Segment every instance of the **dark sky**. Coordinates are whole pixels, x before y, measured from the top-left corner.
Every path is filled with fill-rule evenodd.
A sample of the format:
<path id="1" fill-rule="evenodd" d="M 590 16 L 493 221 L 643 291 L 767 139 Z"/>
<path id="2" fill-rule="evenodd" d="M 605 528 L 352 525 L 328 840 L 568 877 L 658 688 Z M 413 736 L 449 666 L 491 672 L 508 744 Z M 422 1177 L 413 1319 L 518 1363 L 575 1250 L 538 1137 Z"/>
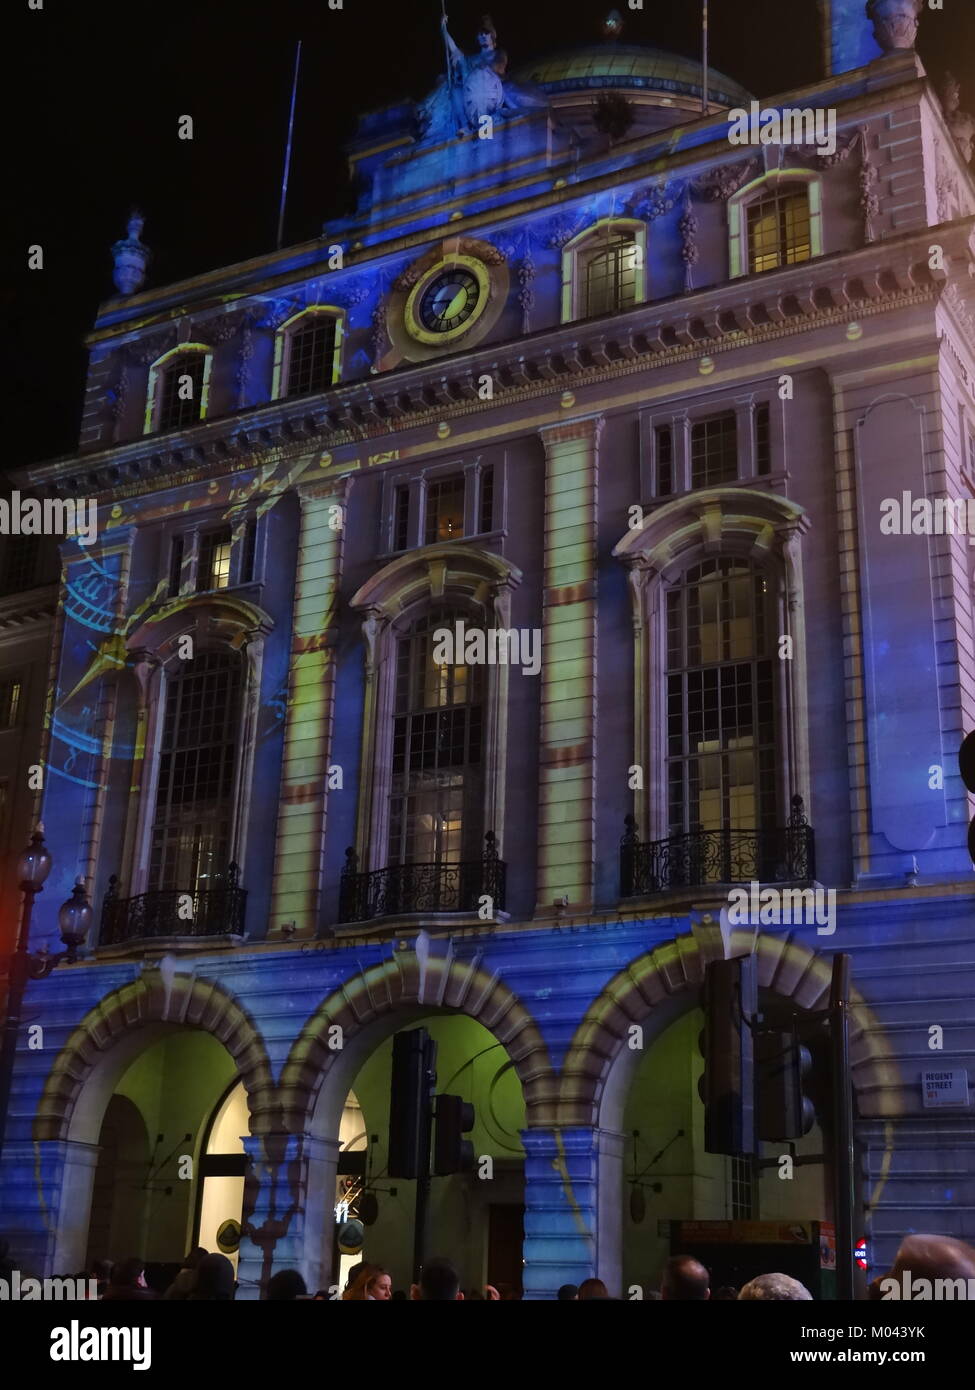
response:
<path id="1" fill-rule="evenodd" d="M 21 12 L 6 48 L 8 68 L 29 76 L 32 95 L 15 136 L 8 122 L 8 139 L 28 156 L 1 300 L 14 314 L 13 360 L 4 373 L 14 408 L 7 420 L 15 433 L 7 468 L 70 451 L 77 440 L 84 366 L 82 343 L 100 301 L 112 292 L 109 246 L 123 234 L 129 206 L 139 205 L 147 218 L 143 238 L 154 252 L 150 284 L 162 284 L 273 249 L 295 42 L 304 39 L 285 244 L 315 237 L 324 219 L 346 211 L 343 144 L 354 128 L 356 114 L 403 96 L 422 97 L 442 68 L 439 0 L 343 0 L 342 10 L 329 10 L 327 0 L 50 0 L 36 13 L 17 0 Z M 759 95 L 789 90 L 821 76 L 816 0 L 711 0 L 711 63 Z M 495 0 L 490 10 L 512 69 L 553 48 L 598 40 L 611 0 Z M 919 51 L 933 77 L 952 64 L 963 82 L 963 104 L 975 111 L 975 5 L 972 0 L 944 0 L 944 10 L 923 15 Z M 624 38 L 697 57 L 700 46 L 700 8 L 695 0 L 646 0 L 642 14 L 616 0 L 626 19 Z M 450 29 L 461 46 L 469 49 L 486 0 L 449 0 Z M 44 246 L 44 272 L 25 271 L 27 245 Z M 193 115 L 195 139 L 177 139 L 178 118 Z"/>

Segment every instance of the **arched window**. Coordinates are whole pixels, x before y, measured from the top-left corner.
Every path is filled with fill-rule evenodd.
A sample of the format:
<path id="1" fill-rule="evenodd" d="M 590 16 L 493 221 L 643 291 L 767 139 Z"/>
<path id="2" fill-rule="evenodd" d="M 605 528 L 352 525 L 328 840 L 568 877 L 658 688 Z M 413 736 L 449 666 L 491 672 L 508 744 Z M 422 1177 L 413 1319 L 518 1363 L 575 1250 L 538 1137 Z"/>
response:
<path id="1" fill-rule="evenodd" d="M 684 571 L 666 591 L 666 741 L 668 822 L 670 835 L 697 834 L 702 831 L 773 830 L 777 820 L 776 771 L 776 683 L 768 580 L 764 570 L 744 559 L 723 557 L 706 560 Z M 714 877 L 724 877 L 717 866 Z"/>
<path id="2" fill-rule="evenodd" d="M 234 807 L 234 783 L 241 711 L 241 658 L 226 651 L 202 651 L 170 679 L 166 693 L 159 757 L 158 787 L 150 843 L 149 888 L 194 893 L 212 888 L 230 864 Z"/>
<path id="3" fill-rule="evenodd" d="M 166 355 L 150 368 L 144 433 L 161 432 L 188 427 L 206 417 L 212 356 L 211 350 L 203 344 L 184 344 Z"/>
<path id="4" fill-rule="evenodd" d="M 341 309 L 329 306 L 317 306 L 294 316 L 279 328 L 276 339 L 272 397 L 277 398 L 312 394 L 327 390 L 340 378 L 343 317 Z"/>
<path id="5" fill-rule="evenodd" d="M 414 864 L 446 865 L 479 858 L 483 831 L 482 725 L 484 697 L 483 667 L 478 665 L 438 665 L 435 659 L 438 631 L 453 632 L 461 614 L 441 607 L 417 619 L 397 643 L 395 685 L 392 718 L 392 773 L 389 797 L 389 838 L 387 862 L 390 866 Z M 444 902 L 443 911 L 457 904 Z"/>
<path id="6" fill-rule="evenodd" d="M 611 219 L 599 223 L 568 243 L 563 253 L 563 321 L 621 312 L 646 299 L 646 224 L 632 219 Z"/>
<path id="7" fill-rule="evenodd" d="M 822 254 L 821 180 L 817 174 L 801 170 L 773 171 L 742 189 L 728 201 L 730 241 L 730 273 L 732 278 L 748 273 L 758 273 L 804 262 Z"/>

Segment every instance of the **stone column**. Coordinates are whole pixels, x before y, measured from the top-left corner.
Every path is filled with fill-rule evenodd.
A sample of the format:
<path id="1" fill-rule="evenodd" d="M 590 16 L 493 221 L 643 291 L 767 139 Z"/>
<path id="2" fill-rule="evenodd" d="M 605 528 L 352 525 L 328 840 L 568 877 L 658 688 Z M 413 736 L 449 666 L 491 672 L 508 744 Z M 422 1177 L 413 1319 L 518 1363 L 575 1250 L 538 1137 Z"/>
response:
<path id="1" fill-rule="evenodd" d="M 566 896 L 574 909 L 585 910 L 592 906 L 595 869 L 596 673 L 596 617 L 598 444 L 603 417 L 590 417 L 539 431 L 545 448 L 544 572 L 541 711 L 539 737 L 538 913 L 551 912 L 553 900 Z"/>
<path id="2" fill-rule="evenodd" d="M 99 1151 L 98 1146 L 69 1140 L 13 1141 L 8 1137 L 4 1150 L 0 1181 L 0 1228 L 11 1243 L 11 1258 L 23 1273 L 40 1278 L 73 1273 L 83 1268 L 86 1261 L 92 1192 Z"/>
<path id="3" fill-rule="evenodd" d="M 295 921 L 298 937 L 314 937 L 322 916 L 323 862 L 328 772 L 332 737 L 335 675 L 334 646 L 337 637 L 336 614 L 342 567 L 344 529 L 335 522 L 343 520 L 347 481 L 343 479 L 300 486 L 301 516 L 296 575 L 288 701 L 276 837 L 269 934 L 273 934 L 284 922 Z"/>
<path id="4" fill-rule="evenodd" d="M 525 1150 L 524 1295 L 527 1300 L 552 1300 L 563 1283 L 578 1284 L 597 1273 L 596 1264 L 597 1180 L 598 1156 L 594 1131 L 583 1128 L 545 1130 L 524 1130 L 521 1135 Z"/>

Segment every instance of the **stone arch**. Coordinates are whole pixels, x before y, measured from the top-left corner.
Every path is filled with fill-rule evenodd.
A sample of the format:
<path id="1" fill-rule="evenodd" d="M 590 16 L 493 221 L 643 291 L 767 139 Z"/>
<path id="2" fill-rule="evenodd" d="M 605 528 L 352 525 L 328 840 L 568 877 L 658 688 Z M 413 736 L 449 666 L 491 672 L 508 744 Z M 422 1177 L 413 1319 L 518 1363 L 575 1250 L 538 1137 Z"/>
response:
<path id="1" fill-rule="evenodd" d="M 531 1013 L 499 976 L 480 968 L 476 958 L 467 964 L 452 960 L 450 953 L 435 955 L 436 942 L 427 954 L 408 949 L 403 941 L 393 956 L 346 979 L 309 1018 L 290 1051 L 280 1077 L 280 1102 L 287 1130 L 304 1133 L 312 1123 L 319 1097 L 330 1081 L 342 1098 L 362 1055 L 374 1043 L 379 1021 L 397 1024 L 436 1010 L 465 1014 L 481 1023 L 507 1049 L 525 1095 L 527 1127 L 550 1126 L 555 1112 L 557 1082 L 546 1043 Z M 329 1048 L 329 1029 L 337 1024 L 341 1029 L 342 1048 Z"/>
<path id="2" fill-rule="evenodd" d="M 277 1127 L 273 1105 L 273 1080 L 264 1042 L 255 1024 L 239 1002 L 215 982 L 188 974 L 177 974 L 167 981 L 160 970 L 153 970 L 105 995 L 80 1021 L 55 1059 L 35 1111 L 32 1135 L 35 1142 L 50 1140 L 98 1142 L 91 1132 L 101 1116 L 96 1113 L 103 1094 L 110 1091 L 130 1059 L 170 1025 L 206 1031 L 221 1043 L 232 1057 L 246 1089 L 255 1134 Z M 102 1085 L 85 1115 L 79 1113 L 79 1104 L 97 1067 L 112 1058 L 116 1065 L 106 1067 Z"/>
<path id="3" fill-rule="evenodd" d="M 749 928 L 724 934 L 718 923 L 705 919 L 684 933 L 634 959 L 611 979 L 589 1007 L 567 1050 L 560 1078 L 558 1121 L 563 1126 L 597 1126 L 605 1122 L 601 1110 L 611 1071 L 627 1044 L 630 1024 L 644 1024 L 654 1010 L 669 1024 L 686 991 L 700 987 L 707 964 L 712 960 L 757 952 L 759 985 L 807 1010 L 824 1007 L 830 990 L 831 958 L 815 951 L 789 935 L 768 935 Z M 854 993 L 851 1010 L 851 1056 L 853 1080 L 862 1116 L 884 1114 L 883 1094 L 900 1083 L 896 1064 L 872 1023 L 873 1016 L 862 999 Z"/>

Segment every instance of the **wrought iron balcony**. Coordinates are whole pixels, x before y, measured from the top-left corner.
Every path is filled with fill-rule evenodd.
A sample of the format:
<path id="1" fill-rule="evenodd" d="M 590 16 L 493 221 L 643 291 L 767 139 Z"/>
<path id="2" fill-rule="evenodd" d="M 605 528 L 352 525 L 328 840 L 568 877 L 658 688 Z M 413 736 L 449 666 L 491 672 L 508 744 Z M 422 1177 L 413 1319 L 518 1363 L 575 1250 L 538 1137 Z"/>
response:
<path id="1" fill-rule="evenodd" d="M 118 878 L 113 875 L 103 902 L 99 945 L 115 945 L 146 938 L 161 937 L 185 937 L 244 936 L 247 891 L 238 884 L 239 867 L 231 863 L 226 873 L 216 880 L 214 887 L 197 891 L 183 890 L 156 890 L 126 899 L 118 896 Z"/>
<path id="2" fill-rule="evenodd" d="M 640 842 L 635 818 L 627 815 L 620 850 L 621 897 L 637 897 L 688 887 L 696 888 L 709 884 L 737 884 L 809 881 L 815 877 L 814 831 L 804 818 L 802 797 L 794 796 L 788 826 L 765 830 L 747 829 L 706 830 L 699 827 L 690 832 L 651 842 Z"/>
<path id="3" fill-rule="evenodd" d="M 503 911 L 505 903 L 506 864 L 499 860 L 494 832 L 485 835 L 485 848 L 481 859 L 454 863 L 427 863 L 396 865 L 370 872 L 358 872 L 355 849 L 347 848 L 345 865 L 341 877 L 338 921 L 345 923 L 403 914 L 427 914 L 477 911 L 482 897 L 489 896 L 495 911 Z"/>

